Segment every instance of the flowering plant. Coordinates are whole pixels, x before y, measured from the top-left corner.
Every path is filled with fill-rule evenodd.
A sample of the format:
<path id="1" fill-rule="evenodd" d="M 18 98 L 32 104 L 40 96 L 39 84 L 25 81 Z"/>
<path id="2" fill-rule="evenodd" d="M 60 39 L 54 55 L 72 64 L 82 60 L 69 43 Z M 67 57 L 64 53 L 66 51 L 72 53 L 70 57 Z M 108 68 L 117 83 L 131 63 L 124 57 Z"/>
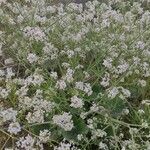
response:
<path id="1" fill-rule="evenodd" d="M 39 150 L 47 150 L 51 149 L 58 150 L 90 150 L 94 149 L 99 150 L 150 150 L 150 144 L 149 139 L 150 137 L 150 47 L 150 0 L 105 0 L 107 1 L 97 0 L 89 1 L 84 4 L 80 3 L 70 3 L 65 4 L 59 3 L 54 4 L 51 0 L 16 0 L 12 1 L 6 0 L 0 0 L 0 137 L 5 140 L 0 141 L 0 145 L 1 149 L 6 149 L 10 147 L 15 150 Z"/>

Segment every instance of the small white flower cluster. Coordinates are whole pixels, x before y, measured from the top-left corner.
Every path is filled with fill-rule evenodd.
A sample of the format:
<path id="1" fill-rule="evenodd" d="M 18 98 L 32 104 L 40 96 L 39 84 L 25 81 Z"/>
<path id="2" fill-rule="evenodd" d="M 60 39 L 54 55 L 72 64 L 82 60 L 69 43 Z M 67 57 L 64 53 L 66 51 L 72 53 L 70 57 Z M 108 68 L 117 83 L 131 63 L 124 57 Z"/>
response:
<path id="1" fill-rule="evenodd" d="M 115 70 L 116 74 L 121 74 L 125 72 L 126 72 L 129 67 L 129 64 L 125 62 L 123 62 L 123 64 L 117 66 L 117 69 Z"/>
<path id="2" fill-rule="evenodd" d="M 97 125 L 97 119 L 98 118 L 94 117 L 87 120 L 87 126 L 91 131 L 92 133 L 95 129 L 96 131 Z"/>
<path id="3" fill-rule="evenodd" d="M 57 58 L 58 56 L 58 50 L 54 45 L 50 43 L 46 43 L 44 47 L 43 46 L 43 51 L 47 58 L 47 56 L 50 56 L 51 60 L 53 60 Z"/>
<path id="4" fill-rule="evenodd" d="M 147 83 L 146 82 L 145 80 L 140 80 L 139 78 L 138 83 L 141 87 L 145 87 Z"/>
<path id="5" fill-rule="evenodd" d="M 14 123 L 10 123 L 8 128 L 8 132 L 12 134 L 16 134 L 21 131 L 21 128 L 19 123 L 17 122 L 12 122 Z"/>
<path id="6" fill-rule="evenodd" d="M 8 1 L 6 0 L 0 0 L 0 5 L 3 4 L 4 4 Z"/>
<path id="7" fill-rule="evenodd" d="M 107 89 L 108 91 L 108 98 L 114 99 L 118 94 L 121 99 L 127 98 L 131 96 L 131 94 L 129 90 L 122 87 L 113 87 L 109 89 Z M 120 90 L 122 91 L 119 91 Z M 121 92 L 121 93 L 120 94 L 120 92 Z"/>
<path id="8" fill-rule="evenodd" d="M 42 131 L 40 131 L 39 136 L 40 141 L 44 143 L 45 143 L 49 140 L 50 140 L 51 131 L 50 133 L 48 129 L 47 131 L 46 129 Z"/>
<path id="9" fill-rule="evenodd" d="M 3 122 L 10 121 L 16 121 L 17 111 L 15 110 L 12 109 L 14 108 L 10 108 L 6 110 L 2 110 L 0 113 L 0 117 L 2 117 L 3 121 Z"/>
<path id="10" fill-rule="evenodd" d="M 80 142 L 83 138 L 83 135 L 82 134 L 78 134 L 77 137 L 77 138 Z"/>
<path id="11" fill-rule="evenodd" d="M 36 27 L 32 27 L 28 26 L 24 28 L 23 33 L 25 36 L 26 38 L 27 36 L 30 40 L 43 41 L 44 41 L 46 37 L 45 33 L 40 29 L 42 28 Z"/>
<path id="12" fill-rule="evenodd" d="M 56 88 L 61 90 L 65 90 L 67 86 L 67 83 L 66 82 L 70 83 L 73 82 L 74 78 L 73 79 L 74 70 L 73 70 L 69 68 L 68 68 L 66 73 L 65 76 L 62 76 L 62 79 L 58 80 L 57 81 L 55 86 Z M 54 74 L 54 73 L 50 75 L 55 79 L 57 78 L 56 73 Z M 63 64 L 64 66 L 64 63 Z M 67 65 L 68 67 L 68 64 Z"/>
<path id="13" fill-rule="evenodd" d="M 122 0 L 90 0 L 84 3 L 80 2 L 88 0 L 73 0 L 78 3 L 59 4 L 55 1 L 65 2 L 68 0 L 51 0 L 55 3 L 53 4 L 48 0 L 24 0 L 23 2 L 19 0 L 0 0 L 0 17 L 2 28 L 0 28 L 0 60 L 0 120 L 1 130 L 8 135 L 10 133 L 14 140 L 20 140 L 12 146 L 16 150 L 34 150 L 39 149 L 41 150 L 48 149 L 44 147 L 49 145 L 49 149 L 60 150 L 92 149 L 94 148 L 102 150 L 117 149 L 134 149 L 150 149 L 149 135 L 149 112 L 150 102 L 149 98 L 150 68 L 150 45 L 149 36 L 150 14 L 150 0 L 134 0 L 130 1 Z M 127 103 L 131 104 L 134 101 L 133 109 L 134 113 L 132 118 L 128 117 L 132 112 L 128 107 Z M 111 128 L 116 135 L 110 134 Z M 76 141 L 76 145 L 70 140 Z M 112 100 L 110 105 L 108 99 Z M 24 137 L 19 137 L 24 133 Z M 134 119 L 136 114 L 136 122 Z M 128 140 L 124 139 L 128 136 Z M 58 130 L 52 130 L 58 128 Z"/>
<path id="14" fill-rule="evenodd" d="M 106 68 L 111 69 L 112 67 L 112 60 L 113 62 L 112 58 L 106 58 L 103 62 L 103 64 Z"/>
<path id="15" fill-rule="evenodd" d="M 26 118 L 28 122 L 29 123 L 37 123 L 35 122 L 39 123 L 43 123 L 44 121 L 44 111 L 40 110 L 38 110 L 34 111 L 32 114 L 32 112 L 28 112 L 27 116 L 26 114 Z"/>
<path id="16" fill-rule="evenodd" d="M 42 74 L 39 72 L 38 73 L 38 68 L 34 73 L 29 76 L 28 76 L 24 79 L 22 81 L 20 80 L 21 81 L 18 80 L 22 86 L 16 93 L 16 94 L 27 93 L 23 91 L 25 90 L 26 91 L 27 90 L 28 92 L 27 87 L 28 86 L 33 84 L 35 86 L 40 86 L 43 82 L 44 84 L 44 79 Z"/>
<path id="17" fill-rule="evenodd" d="M 57 72 L 53 72 L 53 70 L 50 74 L 51 78 L 52 78 L 56 80 L 58 77 L 58 76 Z"/>
<path id="18" fill-rule="evenodd" d="M 71 102 L 70 106 L 76 108 L 82 108 L 84 104 L 82 99 L 77 97 L 76 95 L 72 97 L 71 98 Z"/>
<path id="19" fill-rule="evenodd" d="M 59 146 L 55 146 L 54 149 L 55 150 L 81 150 L 77 148 L 77 146 L 76 148 L 74 144 L 69 142 L 65 141 L 65 138 L 63 141 L 59 143 Z"/>
<path id="20" fill-rule="evenodd" d="M 0 86 L 0 97 L 4 99 L 5 99 L 9 96 L 10 90 L 5 88 L 1 88 Z"/>
<path id="21" fill-rule="evenodd" d="M 36 55 L 37 54 L 31 53 L 29 53 L 27 57 L 27 60 L 30 62 L 28 63 L 34 64 L 32 63 L 37 62 L 38 58 Z"/>
<path id="22" fill-rule="evenodd" d="M 108 134 L 106 132 L 100 129 L 95 129 L 97 130 L 93 130 L 92 133 L 92 139 L 97 139 L 95 138 L 101 137 L 102 138 L 106 136 Z"/>
<path id="23" fill-rule="evenodd" d="M 137 47 L 138 49 L 143 50 L 145 46 L 145 43 L 141 41 L 138 41 L 136 45 L 136 49 Z"/>
<path id="24" fill-rule="evenodd" d="M 0 76 L 2 80 L 2 77 L 6 76 L 5 75 L 5 71 L 1 69 L 0 70 Z"/>
<path id="25" fill-rule="evenodd" d="M 66 82 L 63 80 L 58 80 L 56 83 L 55 87 L 58 89 L 63 90 L 67 87 Z"/>
<path id="26" fill-rule="evenodd" d="M 68 68 L 67 70 L 67 74 L 66 72 L 65 78 L 64 76 L 63 79 L 70 83 L 71 82 L 73 81 L 73 77 L 74 71 L 72 69 Z"/>
<path id="27" fill-rule="evenodd" d="M 44 79 L 42 75 L 36 72 L 33 74 L 33 78 L 32 83 L 34 85 L 41 85 L 44 81 Z"/>
<path id="28" fill-rule="evenodd" d="M 104 87 L 105 87 L 109 86 L 110 82 L 109 84 L 110 80 L 110 74 L 106 72 L 103 78 L 102 77 L 102 81 L 99 83 Z"/>
<path id="29" fill-rule="evenodd" d="M 108 91 L 108 98 L 111 98 L 112 99 L 116 97 L 119 93 L 119 91 L 117 87 L 114 87 Z"/>
<path id="30" fill-rule="evenodd" d="M 15 74 L 12 69 L 13 68 L 7 68 L 6 71 L 6 78 L 9 79 L 11 79 L 14 75 L 15 77 Z"/>
<path id="31" fill-rule="evenodd" d="M 22 137 L 18 140 L 20 141 L 16 141 L 18 142 L 16 143 L 18 148 L 25 149 L 26 150 L 30 150 L 34 148 L 35 138 L 34 138 L 29 135 L 25 136 L 27 137 Z"/>
<path id="32" fill-rule="evenodd" d="M 107 144 L 106 144 L 102 142 L 100 142 L 99 145 L 99 149 L 102 150 L 108 150 L 108 148 Z"/>
<path id="33" fill-rule="evenodd" d="M 26 119 L 27 119 L 29 123 L 31 123 L 40 122 L 38 123 L 44 122 L 44 114 L 47 113 L 51 112 L 54 106 L 54 103 L 50 101 L 44 100 L 42 94 L 43 91 L 39 90 L 37 90 L 34 96 L 31 98 L 25 95 L 21 95 L 19 94 L 20 97 L 18 98 L 19 100 L 19 108 L 23 110 L 27 110 L 29 111 L 28 114 L 26 115 Z M 29 109 L 30 110 L 32 111 L 30 113 Z"/>
<path id="34" fill-rule="evenodd" d="M 14 64 L 14 62 L 12 58 L 7 58 L 9 59 L 5 59 L 4 64 L 7 65 Z"/>
<path id="35" fill-rule="evenodd" d="M 62 65 L 62 67 L 67 68 L 71 67 L 70 66 L 70 64 L 65 62 L 63 62 Z"/>
<path id="36" fill-rule="evenodd" d="M 99 106 L 95 103 L 94 102 L 90 108 L 91 113 L 92 112 L 96 112 L 99 111 Z"/>
<path id="37" fill-rule="evenodd" d="M 20 124 L 16 121 L 17 117 L 16 119 L 17 115 L 17 111 L 12 109 L 13 108 L 8 108 L 10 109 L 0 111 L 0 116 L 2 119 L 2 123 L 5 123 L 7 121 L 11 121 L 8 127 L 8 132 L 12 134 L 16 134 L 15 135 L 19 132 L 21 131 L 21 127 Z"/>
<path id="38" fill-rule="evenodd" d="M 19 108 L 21 108 L 23 110 L 28 110 L 28 115 L 27 113 L 26 118 L 28 122 L 29 123 L 36 123 L 36 122 L 40 123 L 44 122 L 44 116 L 45 114 L 50 112 L 52 111 L 54 107 L 54 103 L 50 101 L 46 100 L 43 99 L 43 91 L 37 89 L 35 95 L 33 97 L 29 97 L 25 95 L 21 95 L 19 94 L 20 97 L 18 98 L 19 100 Z"/>
<path id="39" fill-rule="evenodd" d="M 75 88 L 83 91 L 89 96 L 93 93 L 92 88 L 90 84 L 91 83 L 86 83 L 79 81 L 81 82 L 76 82 L 75 84 Z"/>
<path id="40" fill-rule="evenodd" d="M 71 131 L 74 126 L 73 123 L 72 119 L 72 115 L 69 113 L 64 112 L 62 115 L 54 115 L 52 119 L 54 123 L 55 124 L 62 128 L 66 131 Z"/>
<path id="41" fill-rule="evenodd" d="M 37 137 L 38 138 L 32 137 L 32 136 L 28 134 L 27 136 L 21 137 L 19 139 L 16 143 L 16 145 L 15 149 L 18 150 L 23 149 L 28 150 L 32 150 L 30 149 L 35 150 L 37 149 L 44 150 L 43 142 Z"/>

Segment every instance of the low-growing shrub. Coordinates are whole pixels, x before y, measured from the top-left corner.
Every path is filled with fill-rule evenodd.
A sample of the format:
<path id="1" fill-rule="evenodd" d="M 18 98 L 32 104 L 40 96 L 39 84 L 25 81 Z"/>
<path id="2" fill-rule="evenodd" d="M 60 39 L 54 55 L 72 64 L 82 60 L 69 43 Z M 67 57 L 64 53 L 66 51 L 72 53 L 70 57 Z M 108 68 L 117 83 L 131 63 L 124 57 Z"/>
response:
<path id="1" fill-rule="evenodd" d="M 64 4 L 48 0 L 0 0 L 0 139 L 0 145 L 1 149 L 5 149 L 10 148 L 16 150 L 54 150 L 139 150 L 150 150 L 150 50 L 150 0 L 111 0 L 101 1 L 96 0 L 86 2 L 86 4 L 69 2 Z"/>

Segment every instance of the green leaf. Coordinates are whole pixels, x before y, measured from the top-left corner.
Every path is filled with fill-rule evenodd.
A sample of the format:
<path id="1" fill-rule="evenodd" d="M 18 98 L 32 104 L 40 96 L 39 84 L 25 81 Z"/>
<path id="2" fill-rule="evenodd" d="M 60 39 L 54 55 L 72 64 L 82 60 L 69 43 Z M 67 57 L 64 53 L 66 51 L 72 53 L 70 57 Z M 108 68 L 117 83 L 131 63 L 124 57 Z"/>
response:
<path id="1" fill-rule="evenodd" d="M 121 113 L 124 108 L 126 108 L 126 104 L 124 100 L 123 102 L 123 100 L 119 98 L 114 98 L 116 99 L 108 100 L 107 101 L 104 105 L 105 108 L 109 110 L 110 110 L 111 113 L 113 117 L 118 117 Z"/>
<path id="2" fill-rule="evenodd" d="M 67 132 L 63 130 L 62 133 L 63 137 L 68 140 L 73 140 L 75 143 L 77 140 L 77 135 L 80 134 L 86 134 L 88 131 L 88 129 L 83 119 L 77 117 L 73 117 L 74 127 L 71 131 L 67 131 Z"/>

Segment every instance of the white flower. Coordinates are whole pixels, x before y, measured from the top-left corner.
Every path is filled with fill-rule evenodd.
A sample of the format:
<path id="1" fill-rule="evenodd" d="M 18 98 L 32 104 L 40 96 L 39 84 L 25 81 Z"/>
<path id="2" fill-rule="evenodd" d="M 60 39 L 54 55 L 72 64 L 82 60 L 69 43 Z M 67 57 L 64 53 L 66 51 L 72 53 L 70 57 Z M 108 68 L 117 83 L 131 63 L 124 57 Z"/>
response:
<path id="1" fill-rule="evenodd" d="M 65 62 L 63 62 L 62 65 L 62 67 L 67 68 L 71 67 L 70 66 L 70 64 Z"/>
<path id="2" fill-rule="evenodd" d="M 85 76 L 85 79 L 87 79 L 91 76 L 90 75 L 88 72 L 84 71 L 83 72 Z"/>
<path id="3" fill-rule="evenodd" d="M 80 64 L 76 66 L 75 69 L 79 69 L 84 68 L 84 66 Z"/>
<path id="4" fill-rule="evenodd" d="M 43 76 L 41 74 L 35 73 L 34 72 L 32 83 L 35 85 L 41 85 L 44 81 Z"/>
<path id="5" fill-rule="evenodd" d="M 43 51 L 45 55 L 50 57 L 51 59 L 52 60 L 56 58 L 57 58 L 58 54 L 58 49 L 51 43 L 45 43 L 45 46 L 43 47 Z"/>
<path id="6" fill-rule="evenodd" d="M 138 129 L 136 128 L 131 128 L 130 127 L 129 132 L 132 136 L 132 134 L 137 134 L 138 133 Z"/>
<path id="7" fill-rule="evenodd" d="M 44 23 L 46 22 L 46 17 L 38 16 L 40 15 L 35 14 L 34 16 L 34 20 L 37 22 Z"/>
<path id="8" fill-rule="evenodd" d="M 107 150 L 108 148 L 106 144 L 102 142 L 100 142 L 99 145 L 99 149 L 102 150 Z"/>
<path id="9" fill-rule="evenodd" d="M 37 62 L 38 58 L 36 55 L 37 54 L 31 53 L 29 53 L 27 57 L 27 59 L 29 62 L 29 63 L 33 64 L 31 63 Z"/>
<path id="10" fill-rule="evenodd" d="M 80 117 L 83 119 L 85 119 L 88 114 L 88 112 L 81 112 Z"/>
<path id="11" fill-rule="evenodd" d="M 20 96 L 21 97 L 26 96 L 28 91 L 29 90 L 27 86 L 24 86 L 22 87 L 16 91 L 16 95 Z"/>
<path id="12" fill-rule="evenodd" d="M 110 21 L 107 19 L 103 19 L 101 25 L 103 28 L 109 27 L 110 25 Z"/>
<path id="13" fill-rule="evenodd" d="M 8 97 L 10 90 L 4 89 L 0 87 L 0 97 L 4 98 L 4 99 Z"/>
<path id="14" fill-rule="evenodd" d="M 125 108 L 127 109 L 123 109 L 122 114 L 124 115 L 128 115 L 130 111 L 128 110 L 130 109 Z"/>
<path id="15" fill-rule="evenodd" d="M 51 77 L 56 80 L 58 77 L 57 72 L 53 72 L 53 70 L 50 74 Z"/>
<path id="16" fill-rule="evenodd" d="M 80 81 L 81 82 L 76 82 L 75 84 L 75 88 L 78 89 L 83 90 L 84 88 L 84 83 Z"/>
<path id="17" fill-rule="evenodd" d="M 32 101 L 33 103 L 32 98 L 30 98 L 24 95 L 22 97 L 22 94 L 19 98 L 19 108 L 23 109 L 24 110 L 30 108 L 31 108 L 32 104 L 33 105 L 32 103 Z"/>
<path id="18" fill-rule="evenodd" d="M 113 88 L 108 90 L 108 98 L 111 98 L 112 99 L 116 97 L 119 93 L 119 91 L 117 87 L 113 87 Z"/>
<path id="19" fill-rule="evenodd" d="M 54 150 L 79 150 L 81 149 L 76 149 L 78 148 L 73 145 L 73 144 L 66 141 L 65 142 L 65 138 L 60 144 L 59 142 L 59 145 L 54 147 Z"/>
<path id="20" fill-rule="evenodd" d="M 130 97 L 131 95 L 130 91 L 127 89 L 122 88 L 122 92 L 125 97 Z"/>
<path id="21" fill-rule="evenodd" d="M 146 99 L 148 100 L 142 100 L 142 104 L 145 105 L 150 106 L 150 100 Z"/>
<path id="22" fill-rule="evenodd" d="M 35 141 L 36 140 L 29 135 L 25 136 L 27 137 L 21 137 L 17 143 L 16 143 L 18 148 L 27 150 L 31 150 L 32 149 L 33 150 Z"/>
<path id="23" fill-rule="evenodd" d="M 3 118 L 3 122 L 8 121 L 12 121 L 10 120 L 15 121 L 16 120 L 17 112 L 18 111 L 11 109 L 13 108 L 10 108 L 6 110 L 0 112 L 0 116 Z"/>
<path id="24" fill-rule="evenodd" d="M 83 137 L 83 135 L 82 134 L 78 134 L 77 137 L 78 140 L 81 141 Z"/>
<path id="25" fill-rule="evenodd" d="M 150 142 L 148 140 L 146 143 L 147 150 L 150 150 Z"/>
<path id="26" fill-rule="evenodd" d="M 19 23 L 23 23 L 22 22 L 24 19 L 24 17 L 20 14 L 17 18 L 17 22 Z"/>
<path id="27" fill-rule="evenodd" d="M 67 86 L 64 80 L 58 80 L 55 86 L 57 89 L 64 90 Z"/>
<path id="28" fill-rule="evenodd" d="M 5 71 L 0 69 L 0 77 L 4 77 L 5 75 Z"/>
<path id="29" fill-rule="evenodd" d="M 138 80 L 138 83 L 143 87 L 145 87 L 147 83 L 146 82 L 145 80 Z"/>
<path id="30" fill-rule="evenodd" d="M 26 37 L 29 37 L 29 39 L 39 41 L 44 41 L 44 40 L 46 37 L 45 33 L 42 31 L 40 27 L 30 27 L 28 26 L 24 28 L 23 32 Z"/>
<path id="31" fill-rule="evenodd" d="M 26 117 L 26 118 L 29 124 L 30 123 L 43 123 L 44 121 L 44 111 L 40 110 L 36 110 L 36 111 L 32 113 L 30 112 L 29 111 Z"/>
<path id="32" fill-rule="evenodd" d="M 105 87 L 109 86 L 110 82 L 109 84 L 110 78 L 110 74 L 108 73 L 106 73 L 102 79 L 103 80 L 99 83 L 104 87 Z"/>
<path id="33" fill-rule="evenodd" d="M 16 75 L 15 74 L 14 72 L 13 74 L 12 68 L 7 68 L 6 73 L 7 71 L 6 78 L 10 78 Z"/>
<path id="34" fill-rule="evenodd" d="M 146 10 L 148 11 L 145 11 L 142 15 L 140 22 L 142 24 L 146 23 L 147 26 L 150 22 L 150 11 Z M 149 0 L 147 0 L 147 1 L 148 1 Z"/>
<path id="35" fill-rule="evenodd" d="M 48 6 L 47 8 L 47 12 L 51 13 L 55 13 L 56 11 L 56 10 L 55 6 Z"/>
<path id="36" fill-rule="evenodd" d="M 14 122 L 14 123 L 9 124 L 8 131 L 9 132 L 12 134 L 16 134 L 21 131 L 21 128 L 19 123 L 18 122 Z"/>
<path id="37" fill-rule="evenodd" d="M 104 66 L 109 69 L 112 68 L 112 60 L 113 62 L 112 58 L 108 58 L 104 60 L 103 63 Z"/>
<path id="38" fill-rule="evenodd" d="M 74 51 L 70 50 L 69 49 L 66 53 L 69 59 L 70 58 L 74 56 Z"/>
<path id="39" fill-rule="evenodd" d="M 93 103 L 91 107 L 90 106 L 90 111 L 95 112 L 99 111 L 99 108 L 97 104 Z"/>
<path id="40" fill-rule="evenodd" d="M 67 72 L 64 78 L 63 79 L 70 83 L 71 81 L 72 83 L 73 79 L 74 70 L 73 70 L 69 68 L 68 67 Z"/>
<path id="41" fill-rule="evenodd" d="M 97 130 L 93 130 L 92 133 L 92 138 L 95 139 L 98 137 L 103 137 L 107 135 L 108 134 L 104 131 L 100 129 L 95 129 Z"/>
<path id="42" fill-rule="evenodd" d="M 5 65 L 13 64 L 14 62 L 12 58 L 9 58 L 4 61 Z"/>
<path id="43" fill-rule="evenodd" d="M 129 68 L 129 64 L 125 62 L 124 63 L 118 66 L 117 67 L 116 73 L 119 74 L 123 73 Z"/>
<path id="44" fill-rule="evenodd" d="M 57 115 L 53 116 L 52 121 L 53 119 L 54 124 L 55 124 L 61 127 L 62 128 L 66 131 L 71 131 L 73 127 L 72 115 L 69 113 L 64 112 L 62 115 Z"/>
<path id="45" fill-rule="evenodd" d="M 49 130 L 48 130 L 44 129 L 46 130 L 40 131 L 39 138 L 41 142 L 46 143 L 50 138 L 51 132 L 50 134 Z"/>
<path id="46" fill-rule="evenodd" d="M 6 0 L 0 0 L 0 6 L 3 2 L 4 5 L 6 2 Z"/>
<path id="47" fill-rule="evenodd" d="M 76 82 L 75 84 L 75 88 L 83 91 L 89 96 L 93 93 L 92 88 L 90 84 L 91 83 L 84 83 L 80 81 L 81 82 Z"/>
<path id="48" fill-rule="evenodd" d="M 70 106 L 76 108 L 82 108 L 84 104 L 82 99 L 77 97 L 78 96 L 74 96 L 71 98 L 71 102 Z"/>
<path id="49" fill-rule="evenodd" d="M 144 128 L 148 128 L 149 126 L 149 125 L 146 121 L 142 123 L 142 125 Z"/>
<path id="50" fill-rule="evenodd" d="M 145 46 L 145 43 L 141 41 L 138 41 L 136 45 L 136 48 L 143 50 Z"/>
<path id="51" fill-rule="evenodd" d="M 144 110 L 140 109 L 138 111 L 139 114 L 144 114 L 146 112 Z"/>

